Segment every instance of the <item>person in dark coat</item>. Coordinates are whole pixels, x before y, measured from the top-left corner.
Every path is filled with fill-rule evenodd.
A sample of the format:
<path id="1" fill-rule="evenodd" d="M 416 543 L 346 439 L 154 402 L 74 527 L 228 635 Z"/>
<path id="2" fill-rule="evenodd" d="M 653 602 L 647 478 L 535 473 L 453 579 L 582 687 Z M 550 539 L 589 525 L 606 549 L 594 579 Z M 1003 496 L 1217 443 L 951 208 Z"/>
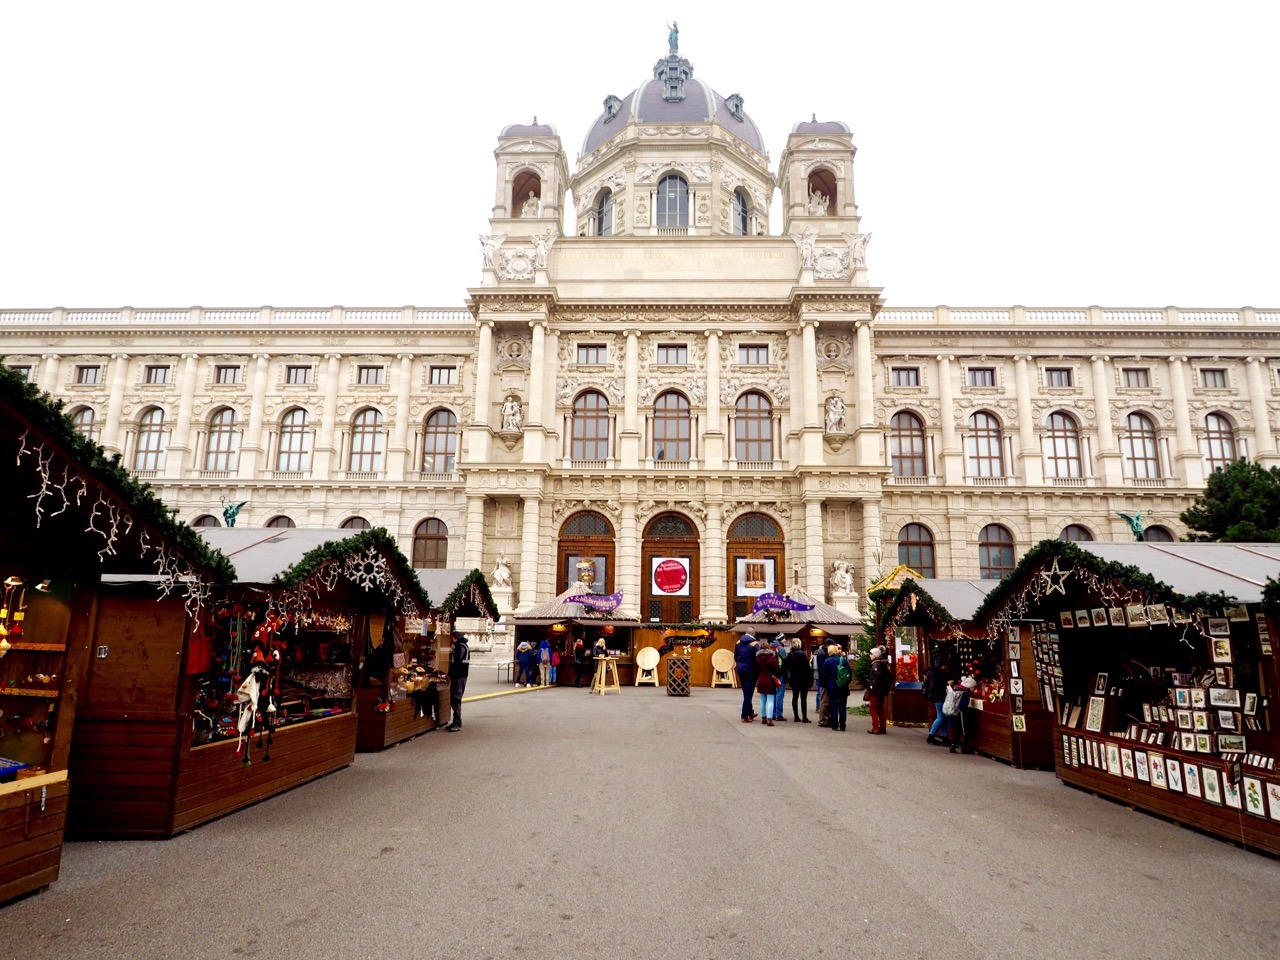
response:
<path id="1" fill-rule="evenodd" d="M 868 701 L 871 719 L 871 725 L 867 732 L 873 734 L 886 734 L 885 704 L 892 685 L 892 673 L 886 658 L 888 650 L 882 645 L 874 648 L 870 651 L 871 669 L 868 685 Z"/>
<path id="2" fill-rule="evenodd" d="M 576 639 L 573 649 L 573 659 L 575 679 L 574 686 L 579 688 L 583 679 L 587 679 L 589 685 L 592 678 L 588 671 L 588 666 L 590 658 L 586 647 L 581 639 Z"/>
<path id="3" fill-rule="evenodd" d="M 755 692 L 756 672 L 756 653 L 758 646 L 758 639 L 753 635 L 746 632 L 736 644 L 734 654 L 736 670 L 743 694 L 743 703 L 741 717 L 742 722 L 750 723 L 756 715 L 753 709 L 752 700 Z"/>
<path id="4" fill-rule="evenodd" d="M 956 753 L 958 746 L 964 754 L 974 754 L 974 749 L 968 742 L 971 724 L 967 722 L 966 711 L 969 706 L 973 689 L 978 685 L 973 676 L 965 676 L 951 685 L 959 693 L 956 714 L 948 717 L 948 743 L 951 753 Z"/>
<path id="5" fill-rule="evenodd" d="M 450 683 L 450 699 L 452 714 L 452 722 L 445 728 L 448 733 L 460 731 L 462 727 L 462 702 L 469 674 L 470 650 L 467 638 L 461 634 L 454 635 L 448 668 Z"/>
<path id="6" fill-rule="evenodd" d="M 801 644 L 797 643 L 786 656 L 783 665 L 786 681 L 792 692 L 791 700 L 793 721 L 809 723 L 807 715 L 807 695 L 812 684 L 813 674 L 809 659 Z"/>
<path id="7" fill-rule="evenodd" d="M 825 695 L 825 685 L 823 667 L 828 656 L 828 644 L 819 644 L 814 652 L 813 667 L 813 672 L 816 682 L 816 707 L 818 715 L 818 725 L 824 727 L 829 726 L 829 702 Z"/>
<path id="8" fill-rule="evenodd" d="M 756 657 L 756 689 L 760 696 L 762 725 L 774 726 L 773 713 L 774 700 L 779 686 L 780 665 L 776 653 L 768 644 L 761 644 Z"/>
<path id="9" fill-rule="evenodd" d="M 847 714 L 848 686 L 840 684 L 838 674 L 840 665 L 847 662 L 842 649 L 839 645 L 833 644 L 828 647 L 828 655 L 822 666 L 821 678 L 824 692 L 824 699 L 829 703 L 828 724 L 832 731 L 843 731 L 846 727 Z"/>
<path id="10" fill-rule="evenodd" d="M 516 683 L 517 687 L 532 686 L 532 671 L 534 662 L 532 645 L 527 641 L 521 641 L 516 650 L 516 658 L 517 668 Z"/>
<path id="11" fill-rule="evenodd" d="M 942 711 L 948 688 L 948 673 L 943 665 L 935 661 L 926 670 L 922 684 L 922 691 L 925 701 L 932 704 L 935 712 L 935 717 L 928 731 L 927 743 L 944 746 L 947 727 L 947 720 Z"/>

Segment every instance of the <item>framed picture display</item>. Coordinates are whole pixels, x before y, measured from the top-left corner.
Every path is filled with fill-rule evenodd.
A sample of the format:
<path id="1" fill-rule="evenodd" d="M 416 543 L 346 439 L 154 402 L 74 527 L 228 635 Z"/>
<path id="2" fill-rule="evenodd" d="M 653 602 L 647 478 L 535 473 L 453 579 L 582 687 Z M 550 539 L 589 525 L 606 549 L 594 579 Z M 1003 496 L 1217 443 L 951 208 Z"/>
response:
<path id="1" fill-rule="evenodd" d="M 1149 723 L 1153 722 L 1153 718 L 1152 705 L 1148 703 L 1143 703 L 1143 721 Z"/>
<path id="2" fill-rule="evenodd" d="M 1009 676 L 1015 678 L 1020 677 L 1020 666 L 1018 660 L 1012 660 L 1008 662 Z"/>
<path id="3" fill-rule="evenodd" d="M 1189 690 L 1191 706 L 1196 709 L 1203 709 L 1207 707 L 1208 703 L 1206 690 L 1200 687 L 1196 687 Z"/>
<path id="4" fill-rule="evenodd" d="M 1125 626 L 1125 616 L 1123 607 L 1112 607 L 1107 609 L 1109 625 L 1114 626 Z"/>
<path id="5" fill-rule="evenodd" d="M 1085 609 L 1080 609 L 1075 611 L 1075 624 L 1077 628 L 1089 627 L 1090 623 L 1089 611 Z"/>
<path id="6" fill-rule="evenodd" d="M 1172 791 L 1179 792 L 1183 792 L 1182 769 L 1182 764 L 1178 759 L 1171 757 L 1166 757 L 1165 762 L 1166 772 L 1168 783 L 1168 788 Z"/>
<path id="7" fill-rule="evenodd" d="M 1136 777 L 1139 781 L 1150 783 L 1151 777 L 1148 762 L 1148 752 L 1140 750 L 1134 752 L 1134 760 Z"/>
<path id="8" fill-rule="evenodd" d="M 1084 728 L 1088 731 L 1098 733 L 1102 731 L 1104 722 L 1106 702 L 1105 696 L 1094 696 L 1089 699 Z"/>
<path id="9" fill-rule="evenodd" d="M 1243 711 L 1246 716 L 1254 716 L 1257 712 L 1258 694 L 1252 692 L 1245 694 L 1243 705 Z"/>
<path id="10" fill-rule="evenodd" d="M 1214 687 L 1207 690 L 1209 706 L 1223 708 L 1240 709 L 1242 702 L 1240 690 Z"/>
<path id="11" fill-rule="evenodd" d="M 1219 730 L 1230 732 L 1238 732 L 1240 728 L 1237 718 L 1237 714 L 1233 711 L 1227 710 L 1217 710 L 1217 725 Z"/>
<path id="12" fill-rule="evenodd" d="M 1166 772 L 1165 759 L 1161 754 L 1152 752 L 1149 756 L 1150 768 L 1150 781 L 1153 786 L 1159 789 L 1166 790 L 1168 789 Z"/>
<path id="13" fill-rule="evenodd" d="M 1201 782 L 1204 800 L 1219 806 L 1223 804 L 1220 775 L 1217 769 L 1204 765 L 1201 769 Z"/>
<path id="14" fill-rule="evenodd" d="M 1148 626 L 1146 610 L 1146 606 L 1142 604 L 1130 604 L 1125 607 L 1125 617 L 1128 625 L 1131 627 Z"/>
<path id="15" fill-rule="evenodd" d="M 1015 695 L 1011 697 L 1011 711 L 1015 714 L 1020 714 L 1024 713 L 1024 697 L 1021 695 Z"/>
<path id="16" fill-rule="evenodd" d="M 1134 756 L 1134 751 L 1129 748 L 1120 748 L 1120 754 L 1121 772 L 1123 776 L 1132 779 L 1136 779 Z"/>
<path id="17" fill-rule="evenodd" d="M 1117 776 L 1121 776 L 1121 764 L 1118 745 L 1109 742 L 1106 746 L 1106 770 L 1112 775 Z"/>
<path id="18" fill-rule="evenodd" d="M 1230 622 L 1226 617 L 1220 618 L 1207 618 L 1207 629 L 1210 636 L 1230 636 Z"/>
<path id="19" fill-rule="evenodd" d="M 1168 723 L 1173 723 L 1173 712 L 1168 706 L 1162 705 L 1160 706 L 1161 722 Z"/>
<path id="20" fill-rule="evenodd" d="M 1173 692 L 1175 705 L 1178 707 L 1191 707 L 1191 701 L 1190 690 L 1186 688 L 1175 688 Z"/>
<path id="21" fill-rule="evenodd" d="M 1266 640 L 1271 639 L 1269 623 L 1265 614 L 1260 613 L 1255 615 L 1255 623 L 1259 639 Z"/>
<path id="22" fill-rule="evenodd" d="M 1224 611 L 1224 615 L 1227 620 L 1235 622 L 1248 621 L 1249 617 L 1247 609 L 1244 605 L 1234 605 L 1227 607 Z"/>
<path id="23" fill-rule="evenodd" d="M 1269 657 L 1273 656 L 1273 649 L 1271 641 L 1267 640 L 1260 641 L 1259 647 L 1261 656 Z"/>
<path id="24" fill-rule="evenodd" d="M 1183 780 L 1185 793 L 1190 796 L 1201 798 L 1202 794 L 1199 771 L 1199 765 L 1191 762 L 1183 762 Z"/>
<path id="25" fill-rule="evenodd" d="M 1228 664 L 1232 662 L 1232 651 L 1231 642 L 1229 637 L 1210 637 L 1210 645 L 1212 662 L 1216 664 L 1221 663 Z"/>
<path id="26" fill-rule="evenodd" d="M 1197 731 L 1206 731 L 1210 729 L 1209 716 L 1207 710 L 1192 710 L 1193 729 Z"/>
<path id="27" fill-rule="evenodd" d="M 1103 695 L 1106 693 L 1108 677 L 1108 673 L 1099 673 L 1095 675 L 1094 688 L 1094 695 Z"/>
<path id="28" fill-rule="evenodd" d="M 1080 764 L 1080 758 L 1079 743 L 1077 738 L 1071 738 L 1070 749 L 1071 766 L 1078 767 Z"/>
<path id="29" fill-rule="evenodd" d="M 1269 811 L 1271 819 L 1280 821 L 1280 784 L 1268 781 L 1265 785 L 1266 789 Z"/>
<path id="30" fill-rule="evenodd" d="M 1246 750 L 1246 736 L 1238 734 L 1219 733 L 1216 738 L 1217 751 L 1222 754 L 1244 754 Z"/>
<path id="31" fill-rule="evenodd" d="M 1250 814 L 1261 817 L 1266 817 L 1264 786 L 1261 780 L 1255 777 L 1243 776 L 1241 786 L 1241 790 L 1244 800 L 1244 809 Z"/>
<path id="32" fill-rule="evenodd" d="M 1011 642 L 1007 644 L 1008 658 L 1011 661 L 1017 661 L 1021 659 L 1021 646 L 1019 642 Z"/>
<path id="33" fill-rule="evenodd" d="M 1105 766 L 1105 761 L 1104 753 L 1099 741 L 1089 741 L 1090 749 L 1091 765 L 1096 768 L 1101 769 Z"/>
<path id="34" fill-rule="evenodd" d="M 1215 666 L 1213 670 L 1215 681 L 1220 687 L 1227 688 L 1234 686 L 1234 680 L 1233 667 L 1229 666 Z"/>
<path id="35" fill-rule="evenodd" d="M 1090 610 L 1091 622 L 1094 627 L 1104 627 L 1109 625 L 1106 608 L 1094 608 Z"/>
<path id="36" fill-rule="evenodd" d="M 1182 751 L 1190 753 L 1195 751 L 1195 733 L 1183 731 L 1178 734 L 1178 746 Z"/>
<path id="37" fill-rule="evenodd" d="M 1060 625 L 1062 629 L 1072 629 L 1074 626 L 1074 616 L 1072 611 L 1066 610 L 1060 611 Z"/>
<path id="38" fill-rule="evenodd" d="M 1152 624 L 1167 624 L 1169 621 L 1168 608 L 1162 604 L 1156 604 L 1146 606 L 1147 617 Z"/>
<path id="39" fill-rule="evenodd" d="M 1011 694 L 1021 696 L 1023 695 L 1024 687 L 1022 678 L 1018 677 L 1011 677 L 1009 680 L 1009 689 Z"/>
<path id="40" fill-rule="evenodd" d="M 1222 794 L 1224 805 L 1238 810 L 1242 808 L 1242 797 L 1239 783 L 1230 781 L 1230 778 L 1224 778 L 1222 789 Z"/>
<path id="41" fill-rule="evenodd" d="M 1064 764 L 1071 765 L 1070 737 L 1066 734 L 1061 735 L 1062 752 Z"/>
<path id="42" fill-rule="evenodd" d="M 1027 728 L 1026 723 L 1026 718 L 1024 714 L 1014 714 L 1012 717 L 1012 728 L 1015 733 L 1025 733 Z"/>
<path id="43" fill-rule="evenodd" d="M 1176 721 L 1177 725 L 1180 730 L 1191 730 L 1193 727 L 1192 712 L 1187 709 L 1180 709 L 1176 711 Z"/>

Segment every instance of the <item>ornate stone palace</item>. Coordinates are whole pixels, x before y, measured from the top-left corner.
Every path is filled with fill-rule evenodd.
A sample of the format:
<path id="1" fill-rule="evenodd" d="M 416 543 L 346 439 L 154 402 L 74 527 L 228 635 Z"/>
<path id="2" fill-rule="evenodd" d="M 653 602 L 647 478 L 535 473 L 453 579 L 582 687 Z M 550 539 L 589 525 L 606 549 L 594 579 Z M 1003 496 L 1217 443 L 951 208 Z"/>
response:
<path id="1" fill-rule="evenodd" d="M 1275 435 L 1280 405 L 1280 309 L 891 308 L 869 278 L 870 234 L 862 233 L 854 186 L 855 145 L 843 122 L 795 123 L 775 172 L 741 95 L 722 96 L 697 77 L 675 45 L 629 96 L 607 96 L 573 170 L 554 127 L 509 125 L 498 136 L 490 233 L 480 238 L 480 276 L 462 308 L 138 309 L 0 311 L 5 362 L 63 401 L 71 417 L 195 525 L 220 525 L 224 506 L 242 504 L 237 523 L 252 526 L 386 526 L 419 567 L 494 567 L 501 556 L 513 609 L 526 609 L 566 588 L 585 562 L 601 592 L 623 591 L 623 610 L 666 623 L 743 615 L 756 593 L 800 585 L 822 600 L 851 599 L 854 585 L 901 560 L 930 576 L 999 577 L 1040 538 L 1130 539 L 1129 514 L 1151 539 L 1184 534 L 1178 518 L 1214 468 L 1237 456 L 1279 464 Z M 781 190 L 781 223 L 769 222 L 773 191 Z M 574 223 L 565 231 L 567 192 L 575 197 Z"/>

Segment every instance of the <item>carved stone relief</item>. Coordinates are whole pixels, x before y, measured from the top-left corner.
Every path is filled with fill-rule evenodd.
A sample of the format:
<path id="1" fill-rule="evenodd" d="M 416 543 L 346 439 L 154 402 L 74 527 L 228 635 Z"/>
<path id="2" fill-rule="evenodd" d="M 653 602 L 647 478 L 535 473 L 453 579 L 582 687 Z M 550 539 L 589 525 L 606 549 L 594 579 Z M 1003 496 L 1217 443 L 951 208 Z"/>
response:
<path id="1" fill-rule="evenodd" d="M 531 362 L 532 344 L 531 338 L 526 336 L 500 336 L 497 340 L 496 352 L 499 368 L 513 366 L 528 370 Z M 561 353 L 565 349 L 562 344 Z"/>

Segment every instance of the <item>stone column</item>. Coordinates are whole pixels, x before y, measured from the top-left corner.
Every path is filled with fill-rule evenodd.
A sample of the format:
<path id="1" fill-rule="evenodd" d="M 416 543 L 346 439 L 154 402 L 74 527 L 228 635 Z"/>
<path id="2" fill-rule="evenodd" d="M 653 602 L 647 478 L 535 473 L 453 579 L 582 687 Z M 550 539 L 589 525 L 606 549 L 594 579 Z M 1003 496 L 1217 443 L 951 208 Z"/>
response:
<path id="1" fill-rule="evenodd" d="M 484 529 L 484 517 L 485 497 L 482 495 L 468 494 L 466 502 L 464 565 L 467 569 L 483 569 Z"/>
<path id="2" fill-rule="evenodd" d="M 418 471 L 409 462 L 411 451 L 408 443 L 410 408 L 410 395 L 413 376 L 414 359 L 412 354 L 402 353 L 397 355 L 400 365 L 396 380 L 395 422 L 388 454 L 388 463 L 387 476 L 389 480 L 403 481 L 407 473 Z"/>
<path id="3" fill-rule="evenodd" d="M 619 455 L 623 469 L 637 469 L 641 457 L 641 440 L 639 428 L 639 376 L 640 364 L 638 348 L 639 330 L 630 329 L 625 332 L 626 342 L 624 365 L 624 410 Z"/>
<path id="4" fill-rule="evenodd" d="M 616 566 L 613 579 L 613 589 L 623 591 L 625 608 L 635 611 L 643 623 L 647 619 L 646 612 L 641 607 L 643 572 L 641 562 L 640 537 L 636 503 L 632 500 L 624 500 L 621 504 L 617 550 L 615 554 Z"/>
<path id="5" fill-rule="evenodd" d="M 857 432 L 855 440 L 856 460 L 857 465 L 876 465 L 882 462 L 881 445 L 882 439 L 875 423 L 871 334 L 870 320 L 856 321 L 855 347 L 857 402 Z"/>
<path id="6" fill-rule="evenodd" d="M 1021 480 L 1024 486 L 1039 486 L 1043 484 L 1043 463 L 1038 443 L 1032 403 L 1032 392 L 1029 371 L 1030 356 L 1018 354 L 1015 358 L 1015 383 L 1018 417 L 1019 455 Z"/>
<path id="7" fill-rule="evenodd" d="M 250 480 L 258 477 L 258 470 L 263 448 L 262 442 L 263 424 L 269 362 L 269 354 L 254 354 L 254 374 L 249 415 L 249 420 L 241 447 L 237 473 L 240 480 Z"/>
<path id="8" fill-rule="evenodd" d="M 722 504 L 718 502 L 707 502 L 706 533 L 702 540 L 702 575 L 700 585 L 700 615 L 703 620 L 722 622 L 728 619 L 728 607 L 729 587 L 726 582 L 725 559 L 725 534 L 722 517 Z"/>
<path id="9" fill-rule="evenodd" d="M 38 380 L 38 385 L 41 390 L 55 396 L 59 394 L 58 385 L 58 376 L 61 358 L 56 354 L 43 354 L 44 365 Z"/>
<path id="10" fill-rule="evenodd" d="M 325 354 L 326 368 L 324 382 L 320 385 L 324 396 L 322 419 L 315 448 L 315 462 L 314 479 L 330 479 L 338 466 L 337 462 L 338 451 L 335 445 L 338 396 L 340 389 L 341 354 Z"/>
<path id="11" fill-rule="evenodd" d="M 948 355 L 937 356 L 940 403 L 940 427 L 941 449 L 939 453 L 940 463 L 934 467 L 942 477 L 946 485 L 961 485 L 964 481 L 963 452 L 958 444 L 955 426 L 955 408 L 951 365 L 954 358 Z"/>
<path id="12" fill-rule="evenodd" d="M 546 414 L 545 406 L 546 348 L 546 321 L 531 321 L 532 337 L 529 408 L 524 430 L 523 462 L 528 463 L 538 463 L 543 460 Z M 522 594 L 527 594 L 528 590 L 521 590 Z M 526 577 L 523 582 L 530 583 Z"/>
<path id="13" fill-rule="evenodd" d="M 1167 361 L 1170 376 L 1171 398 L 1173 405 L 1175 425 L 1176 449 L 1171 466 L 1174 473 L 1175 482 L 1192 487 L 1201 487 L 1204 483 L 1204 471 L 1202 455 L 1197 447 L 1192 427 L 1186 386 L 1185 371 L 1186 358 L 1182 356 L 1170 356 Z"/>
<path id="14" fill-rule="evenodd" d="M 1278 460 L 1275 439 L 1271 424 L 1267 401 L 1268 391 L 1264 372 L 1267 362 L 1265 358 L 1256 356 L 1246 358 L 1246 370 L 1254 428 L 1254 460 L 1264 466 L 1275 466 Z"/>
<path id="15" fill-rule="evenodd" d="M 862 574 L 864 580 L 868 580 L 877 567 L 876 554 L 882 550 L 882 539 L 880 503 L 879 499 L 865 499 L 861 502 L 863 527 L 862 532 L 863 541 Z M 890 568 L 897 563 L 886 562 L 886 567 Z"/>
<path id="16" fill-rule="evenodd" d="M 540 499 L 535 496 L 525 497 L 523 503 L 524 509 L 523 518 L 520 566 L 517 572 L 517 610 L 527 609 L 539 602 L 538 587 L 540 576 L 540 558 L 543 551 L 540 526 Z"/>
<path id="17" fill-rule="evenodd" d="M 704 466 L 711 470 L 724 469 L 725 437 L 721 422 L 721 400 L 720 331 L 708 329 L 705 333 L 707 354 L 706 369 L 706 420 L 703 426 L 703 437 L 700 446 Z M 708 596 L 704 589 L 703 596 Z"/>
<path id="18" fill-rule="evenodd" d="M 792 365 L 799 363 L 801 380 L 803 387 L 801 409 L 797 412 L 793 401 L 794 428 L 803 430 L 802 463 L 806 465 L 819 465 L 823 463 L 823 450 L 822 446 L 825 418 L 819 394 L 817 350 L 816 345 L 816 321 L 808 320 L 801 323 L 801 356 L 797 359 L 792 351 Z"/>
<path id="19" fill-rule="evenodd" d="M 820 498 L 806 499 L 804 504 L 805 512 L 804 529 L 806 554 L 804 568 L 805 582 L 801 585 L 817 599 L 827 600 L 824 580 L 826 565 L 822 517 L 823 502 Z"/>
<path id="20" fill-rule="evenodd" d="M 107 453 L 124 453 L 123 432 L 121 419 L 130 358 L 128 354 L 111 354 L 111 382 L 108 406 L 101 436 L 101 445 Z"/>
<path id="21" fill-rule="evenodd" d="M 480 321 L 475 372 L 475 406 L 471 423 L 468 428 L 468 461 L 481 463 L 487 462 L 490 456 L 492 400 L 493 321 Z M 461 448 L 458 452 L 458 459 L 461 463 Z"/>
<path id="22" fill-rule="evenodd" d="M 175 428 L 171 435 L 169 447 L 166 457 L 166 471 L 171 478 L 181 478 L 190 465 L 190 456 L 193 445 L 191 429 L 199 359 L 197 354 L 183 354 L 181 358 L 183 362 L 181 374 L 175 370 L 175 374 L 181 377 L 181 388 Z"/>
<path id="23" fill-rule="evenodd" d="M 1110 375 L 1107 357 L 1098 355 L 1091 358 L 1095 401 L 1098 444 L 1096 474 L 1104 486 L 1118 486 L 1123 484 L 1121 455 L 1117 445 L 1111 418 L 1112 414 L 1108 379 Z"/>

